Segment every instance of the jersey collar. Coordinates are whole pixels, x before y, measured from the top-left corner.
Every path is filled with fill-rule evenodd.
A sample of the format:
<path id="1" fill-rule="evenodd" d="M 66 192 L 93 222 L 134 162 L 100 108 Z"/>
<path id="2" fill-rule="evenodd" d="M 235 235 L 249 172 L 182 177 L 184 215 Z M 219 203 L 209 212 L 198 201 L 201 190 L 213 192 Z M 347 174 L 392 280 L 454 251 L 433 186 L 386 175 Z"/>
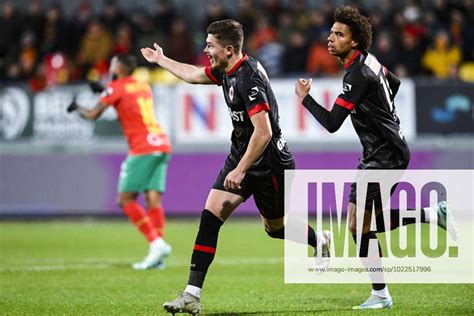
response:
<path id="1" fill-rule="evenodd" d="M 346 64 L 344 64 L 344 69 L 346 70 L 352 65 L 354 61 L 361 53 L 359 50 L 356 50 L 356 52 L 354 54 Z"/>
<path id="2" fill-rule="evenodd" d="M 247 54 L 243 54 L 243 57 L 237 61 L 237 62 L 232 68 L 232 69 L 227 72 L 227 75 L 231 75 L 240 65 L 243 62 L 248 59 L 248 58 Z"/>

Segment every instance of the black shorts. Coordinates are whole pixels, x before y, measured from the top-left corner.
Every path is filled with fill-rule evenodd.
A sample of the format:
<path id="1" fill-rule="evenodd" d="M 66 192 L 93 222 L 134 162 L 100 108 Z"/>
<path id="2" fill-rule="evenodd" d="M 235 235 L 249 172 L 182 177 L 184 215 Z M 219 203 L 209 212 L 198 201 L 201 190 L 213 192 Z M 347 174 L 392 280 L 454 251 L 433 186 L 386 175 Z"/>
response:
<path id="1" fill-rule="evenodd" d="M 367 193 L 366 197 L 365 210 L 371 210 L 374 204 L 376 210 L 382 209 L 382 202 L 377 198 L 381 195 L 379 183 L 369 183 L 367 187 Z M 357 202 L 356 195 L 357 197 L 356 183 L 351 183 L 351 191 L 349 195 L 349 202 L 356 204 Z M 393 170 L 406 170 L 408 166 L 408 163 L 396 168 L 390 168 Z M 367 168 L 360 164 L 359 163 L 357 169 L 362 170 L 378 170 L 374 168 Z M 397 186 L 396 185 L 391 188 L 390 194 L 394 193 Z"/>
<path id="2" fill-rule="evenodd" d="M 224 187 L 224 181 L 228 173 L 234 169 L 235 169 L 235 165 L 231 163 L 228 158 L 224 166 L 220 171 L 214 184 L 212 189 L 227 191 L 242 196 L 246 200 L 253 195 L 255 203 L 261 215 L 267 219 L 278 219 L 284 217 L 284 211 L 285 207 L 284 202 L 284 196 L 285 192 L 284 187 L 284 171 L 278 175 L 270 176 L 259 176 L 250 174 L 246 174 L 240 185 L 242 187 L 237 190 L 226 190 Z M 293 165 L 291 169 L 294 169 L 294 163 Z"/>

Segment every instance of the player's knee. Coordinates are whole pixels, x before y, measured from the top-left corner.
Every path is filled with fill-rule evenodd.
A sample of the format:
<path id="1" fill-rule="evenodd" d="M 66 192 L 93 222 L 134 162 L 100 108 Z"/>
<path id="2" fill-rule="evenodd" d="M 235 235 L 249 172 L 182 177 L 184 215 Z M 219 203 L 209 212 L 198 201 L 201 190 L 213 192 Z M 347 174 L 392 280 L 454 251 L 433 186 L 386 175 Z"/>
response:
<path id="1" fill-rule="evenodd" d="M 119 207 L 123 208 L 124 206 L 130 202 L 136 200 L 133 197 L 124 195 L 119 195 L 117 199 L 117 203 Z"/>
<path id="2" fill-rule="evenodd" d="M 157 191 L 153 190 L 149 191 L 148 190 L 145 194 L 145 202 L 148 209 L 151 208 L 157 208 L 162 207 L 161 198 L 161 193 Z"/>
<path id="3" fill-rule="evenodd" d="M 266 230 L 267 235 L 271 237 L 271 238 L 280 239 L 284 239 L 284 227 L 281 228 L 277 230 Z"/>

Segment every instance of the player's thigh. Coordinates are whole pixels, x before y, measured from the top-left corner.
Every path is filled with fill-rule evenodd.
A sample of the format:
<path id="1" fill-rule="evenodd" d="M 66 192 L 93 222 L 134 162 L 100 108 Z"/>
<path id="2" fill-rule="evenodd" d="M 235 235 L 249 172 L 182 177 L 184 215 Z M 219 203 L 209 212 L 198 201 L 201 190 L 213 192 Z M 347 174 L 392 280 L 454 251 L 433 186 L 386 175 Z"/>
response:
<path id="1" fill-rule="evenodd" d="M 249 181 L 252 185 L 252 192 L 254 196 L 255 203 L 262 217 L 268 220 L 267 223 L 269 223 L 273 220 L 278 220 L 283 219 L 285 210 L 284 195 L 284 173 L 274 176 L 250 176 Z"/>
<path id="2" fill-rule="evenodd" d="M 245 201 L 252 195 L 251 188 L 251 184 L 249 181 L 249 176 L 246 174 L 240 184 L 240 189 L 231 189 L 227 190 L 224 186 L 225 179 L 230 172 L 236 168 L 237 164 L 233 160 L 230 155 L 229 155 L 224 164 L 221 170 L 220 170 L 212 187 L 212 189 L 233 193 L 242 197 Z"/>
<path id="3" fill-rule="evenodd" d="M 119 177 L 118 188 L 119 193 L 124 192 L 144 192 L 150 171 L 153 169 L 153 159 L 148 155 L 138 155 L 136 156 L 128 155 L 126 159 L 122 163 Z"/>
<path id="4" fill-rule="evenodd" d="M 213 185 L 206 204 L 206 209 L 212 212 L 221 219 L 225 221 L 239 204 L 247 200 L 252 195 L 247 174 L 240 184 L 240 189 L 230 190 L 226 190 L 224 187 L 224 181 L 230 171 L 234 169 L 236 165 L 229 156 L 225 162 L 224 166 L 219 172 Z"/>
<path id="5" fill-rule="evenodd" d="M 150 162 L 147 168 L 148 172 L 146 179 L 145 187 L 145 191 L 152 190 L 157 191 L 161 193 L 165 192 L 168 166 L 170 155 L 166 153 L 157 153 L 149 155 Z"/>
<path id="6" fill-rule="evenodd" d="M 209 194 L 205 205 L 205 209 L 209 211 L 224 222 L 225 222 L 235 209 L 244 201 L 243 197 L 237 194 L 221 190 L 215 189 L 211 189 Z"/>

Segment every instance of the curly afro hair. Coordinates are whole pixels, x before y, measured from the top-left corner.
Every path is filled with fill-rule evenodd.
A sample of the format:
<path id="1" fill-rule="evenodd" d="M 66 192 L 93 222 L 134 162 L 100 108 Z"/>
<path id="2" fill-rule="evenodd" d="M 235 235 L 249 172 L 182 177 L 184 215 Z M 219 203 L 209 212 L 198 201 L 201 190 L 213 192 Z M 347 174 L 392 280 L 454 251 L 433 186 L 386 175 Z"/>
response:
<path id="1" fill-rule="evenodd" d="M 370 46 L 372 42 L 372 28 L 367 18 L 360 13 L 357 8 L 352 7 L 348 6 L 343 6 L 335 10 L 334 17 L 335 22 L 338 22 L 347 25 L 351 32 L 353 40 L 358 43 L 358 49 L 363 51 L 367 51 Z"/>

